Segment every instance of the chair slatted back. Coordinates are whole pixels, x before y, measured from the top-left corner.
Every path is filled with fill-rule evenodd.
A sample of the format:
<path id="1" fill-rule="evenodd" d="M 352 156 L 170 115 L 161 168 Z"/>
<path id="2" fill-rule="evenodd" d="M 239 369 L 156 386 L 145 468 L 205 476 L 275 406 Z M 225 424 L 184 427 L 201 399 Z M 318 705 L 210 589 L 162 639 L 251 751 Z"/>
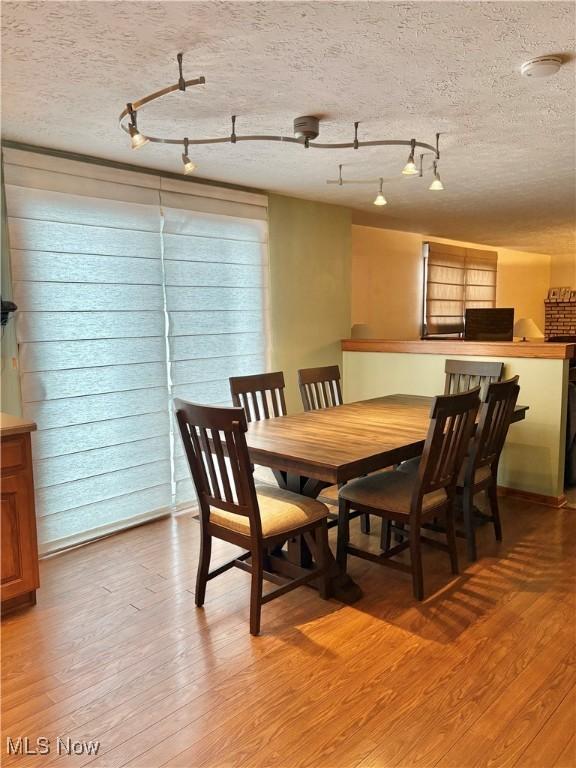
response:
<path id="1" fill-rule="evenodd" d="M 458 394 L 437 396 L 434 400 L 431 411 L 431 420 L 419 468 L 419 481 L 415 490 L 415 496 L 422 495 L 444 487 L 449 492 L 455 488 L 457 477 L 474 429 L 476 417 L 480 404 L 479 393 L 481 388 L 477 388 Z"/>
<path id="2" fill-rule="evenodd" d="M 317 410 L 342 405 L 343 401 L 340 382 L 340 371 L 338 366 L 332 366 L 304 369 L 298 371 L 299 386 L 303 405 L 305 411 Z"/>
<path id="3" fill-rule="evenodd" d="M 235 406 L 244 408 L 248 422 L 286 415 L 286 405 L 284 391 L 285 387 L 284 376 L 282 372 L 269 373 L 236 377 L 231 377 L 229 380 L 232 399 Z"/>
<path id="4" fill-rule="evenodd" d="M 503 374 L 504 363 L 500 362 L 446 360 L 445 369 L 446 378 L 444 394 L 456 394 L 481 386 L 481 398 L 485 397 L 489 383 L 500 381 Z"/>
<path id="5" fill-rule="evenodd" d="M 256 532 L 260 531 L 259 515 L 254 484 L 253 473 L 246 442 L 247 421 L 244 409 L 206 406 L 175 399 L 174 404 L 177 419 L 186 454 L 197 493 L 203 521 L 208 522 L 210 506 L 249 517 L 251 525 L 256 522 Z"/>
<path id="6" fill-rule="evenodd" d="M 480 408 L 478 426 L 470 458 L 470 462 L 475 470 L 484 466 L 497 466 L 514 412 L 520 389 L 518 382 L 519 377 L 515 376 L 509 380 L 490 384 L 485 399 Z M 472 471 L 469 466 L 468 471 Z"/>

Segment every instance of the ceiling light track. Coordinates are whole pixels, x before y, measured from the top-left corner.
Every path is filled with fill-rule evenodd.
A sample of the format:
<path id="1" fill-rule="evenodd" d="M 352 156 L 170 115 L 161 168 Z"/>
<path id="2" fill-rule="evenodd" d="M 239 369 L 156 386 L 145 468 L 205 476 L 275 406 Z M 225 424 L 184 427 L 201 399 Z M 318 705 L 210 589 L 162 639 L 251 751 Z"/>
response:
<path id="1" fill-rule="evenodd" d="M 378 183 L 378 193 L 372 204 L 378 206 L 383 206 L 388 203 L 383 193 L 383 185 L 385 181 L 388 182 L 394 181 L 394 178 L 386 178 L 382 177 L 366 179 L 359 178 L 355 179 L 344 179 L 342 170 L 344 165 L 339 164 L 338 169 L 338 177 L 335 179 L 327 179 L 325 184 L 332 185 L 337 185 L 341 187 L 345 185 L 373 185 Z M 431 191 L 443 191 L 444 187 L 441 180 L 438 169 L 438 162 L 439 153 L 435 152 L 431 153 L 423 153 L 419 155 L 419 163 L 415 174 L 412 172 L 403 175 L 414 176 L 420 178 L 424 178 L 424 158 L 426 154 L 432 154 L 434 158 L 432 165 L 433 179 L 428 189 Z M 408 163 L 413 163 L 416 168 L 416 162 L 412 156 L 411 151 Z"/>
<path id="2" fill-rule="evenodd" d="M 436 145 L 418 141 L 414 138 L 408 140 L 402 139 L 381 139 L 362 141 L 358 138 L 359 121 L 355 122 L 353 138 L 350 142 L 325 143 L 315 141 L 319 134 L 320 126 L 320 119 L 311 115 L 299 117 L 294 120 L 294 137 L 263 134 L 237 135 L 236 130 L 237 115 L 231 117 L 232 129 L 230 135 L 210 138 L 169 138 L 144 134 L 137 128 L 137 114 L 142 107 L 175 91 L 185 91 L 189 88 L 206 83 L 204 76 L 195 79 L 185 80 L 183 73 L 183 54 L 179 53 L 177 57 L 179 77 L 178 82 L 137 100 L 128 103 L 119 116 L 120 127 L 130 136 L 132 148 L 137 149 L 147 143 L 156 143 L 183 146 L 184 173 L 191 173 L 193 164 L 188 155 L 189 146 L 246 142 L 273 142 L 300 145 L 307 149 L 352 149 L 356 150 L 365 147 L 400 146 L 410 147 L 410 155 L 402 173 L 406 175 L 419 174 L 414 161 L 415 148 L 432 152 L 439 159 L 438 134 L 436 134 Z"/>

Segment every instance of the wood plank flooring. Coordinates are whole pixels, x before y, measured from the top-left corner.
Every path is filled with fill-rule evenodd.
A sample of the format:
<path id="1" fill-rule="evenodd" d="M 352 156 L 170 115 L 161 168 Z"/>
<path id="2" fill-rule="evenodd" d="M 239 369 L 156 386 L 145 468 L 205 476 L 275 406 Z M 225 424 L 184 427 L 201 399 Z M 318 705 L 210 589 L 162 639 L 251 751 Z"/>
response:
<path id="1" fill-rule="evenodd" d="M 497 545 L 488 526 L 479 532 L 480 562 L 468 566 L 460 539 L 461 576 L 451 577 L 446 554 L 434 550 L 425 553 L 426 602 L 413 601 L 409 577 L 353 558 L 349 569 L 366 594 L 355 606 L 322 601 L 314 590 L 305 587 L 263 607 L 262 636 L 253 639 L 248 632 L 249 576 L 235 569 L 209 583 L 205 609 L 195 609 L 193 594 L 199 528 L 190 514 L 149 524 L 42 562 L 38 606 L 2 621 L 2 765 L 24 767 L 156 768 L 162 766 L 189 768 L 504 768 L 576 768 L 575 627 L 576 516 L 573 509 L 556 510 L 508 498 L 502 500 L 505 543 Z M 38 736 L 50 739 L 51 753 L 8 755 L 6 738 L 27 737 L 32 751 Z M 57 754 L 57 738 L 100 742 L 98 754 Z M 212 563 L 226 559 L 233 549 L 218 541 Z M 374 521 L 371 541 L 377 550 L 379 527 Z M 367 540 L 355 527 L 354 539 Z"/>

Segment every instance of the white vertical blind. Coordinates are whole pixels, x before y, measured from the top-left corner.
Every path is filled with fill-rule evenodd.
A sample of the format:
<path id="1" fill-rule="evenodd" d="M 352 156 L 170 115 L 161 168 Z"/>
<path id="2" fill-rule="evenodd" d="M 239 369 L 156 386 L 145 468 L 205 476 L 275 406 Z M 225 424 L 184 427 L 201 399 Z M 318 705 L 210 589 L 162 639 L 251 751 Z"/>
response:
<path id="1" fill-rule="evenodd" d="M 5 157 L 6 194 L 15 297 L 24 414 L 38 423 L 33 446 L 40 551 L 48 552 L 151 517 L 192 498 L 192 487 L 178 462 L 179 444 L 175 442 L 171 411 L 171 394 L 202 402 L 228 402 L 227 376 L 266 369 L 266 210 L 263 197 L 239 192 L 239 201 L 222 200 L 223 191 L 210 188 L 203 198 L 196 184 L 183 184 L 188 194 L 178 191 L 179 182 L 9 149 Z"/>

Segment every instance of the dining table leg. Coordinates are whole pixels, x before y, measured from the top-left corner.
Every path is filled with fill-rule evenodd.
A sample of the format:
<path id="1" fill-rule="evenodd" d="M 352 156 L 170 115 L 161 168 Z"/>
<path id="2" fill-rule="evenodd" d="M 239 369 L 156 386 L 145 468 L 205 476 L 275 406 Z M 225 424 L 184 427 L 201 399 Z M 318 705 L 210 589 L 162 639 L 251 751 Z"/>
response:
<path id="1" fill-rule="evenodd" d="M 312 555 L 302 535 L 288 540 L 287 552 L 276 550 L 269 553 L 269 560 L 270 566 L 289 576 L 293 575 L 290 566 L 296 566 L 300 568 L 310 568 L 312 564 Z M 330 567 L 329 573 L 330 579 L 329 585 L 331 596 L 344 603 L 353 604 L 364 596 L 359 586 L 339 565 L 330 548 L 328 555 Z M 279 487 L 315 499 L 325 488 L 330 487 L 331 483 L 284 471 L 274 470 L 274 475 Z"/>

